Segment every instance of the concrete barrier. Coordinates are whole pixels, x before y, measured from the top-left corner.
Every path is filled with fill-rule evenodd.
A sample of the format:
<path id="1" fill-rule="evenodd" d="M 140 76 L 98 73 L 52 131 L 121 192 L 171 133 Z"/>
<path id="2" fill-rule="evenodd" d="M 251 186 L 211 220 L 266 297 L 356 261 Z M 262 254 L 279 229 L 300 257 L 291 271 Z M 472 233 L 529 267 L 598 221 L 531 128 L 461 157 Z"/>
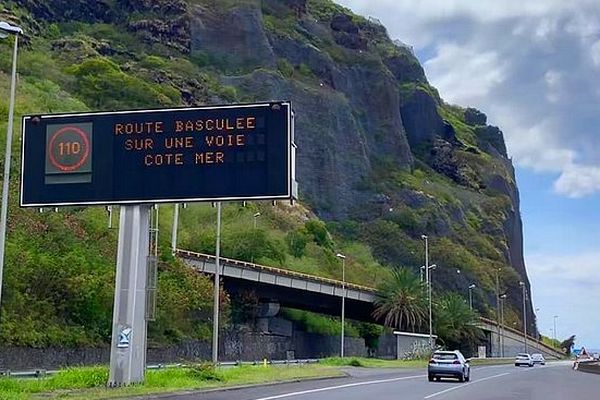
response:
<path id="1" fill-rule="evenodd" d="M 579 371 L 589 373 L 600 374 L 600 362 L 596 361 L 582 361 L 578 362 L 575 362 L 574 370 L 575 369 Z"/>

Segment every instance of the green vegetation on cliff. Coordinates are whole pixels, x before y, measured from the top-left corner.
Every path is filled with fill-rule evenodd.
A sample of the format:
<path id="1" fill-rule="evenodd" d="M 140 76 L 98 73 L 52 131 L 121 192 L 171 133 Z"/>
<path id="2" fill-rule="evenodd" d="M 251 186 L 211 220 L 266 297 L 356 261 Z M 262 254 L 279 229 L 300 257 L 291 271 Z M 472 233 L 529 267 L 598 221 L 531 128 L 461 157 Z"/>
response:
<path id="1" fill-rule="evenodd" d="M 393 43 L 379 22 L 361 17 L 327 0 L 241 1 L 191 0 L 68 2 L 57 0 L 32 0 L 24 2 L 9 1 L 0 6 L 0 18 L 21 24 L 27 33 L 20 55 L 17 114 L 108 109 L 194 105 L 291 98 L 297 115 L 298 173 L 301 195 L 301 206 L 253 204 L 245 208 L 233 203 L 224 208 L 223 255 L 333 278 L 341 277 L 337 250 L 347 255 L 348 280 L 374 286 L 391 277 L 390 268 L 404 266 L 418 273 L 423 261 L 422 233 L 430 235 L 431 260 L 439 266 L 434 275 L 434 287 L 437 292 L 453 291 L 465 294 L 469 283 L 477 282 L 474 305 L 483 315 L 493 316 L 495 270 L 501 268 L 501 290 L 512 290 L 506 317 L 509 322 L 517 321 L 520 301 L 516 283 L 528 280 L 522 261 L 518 193 L 500 130 L 487 125 L 484 114 L 444 103 L 435 89 L 429 85 L 420 65 L 409 48 Z M 108 342 L 117 233 L 107 228 L 107 216 L 103 208 L 68 208 L 56 213 L 17 208 L 19 141 L 15 140 L 11 188 L 10 226 L 0 334 L 3 343 L 22 345 L 96 345 Z M 210 332 L 210 280 L 191 273 L 169 255 L 172 206 L 160 208 L 161 251 L 158 320 L 150 324 L 150 337 L 157 343 L 170 343 L 189 338 L 206 339 Z M 193 205 L 182 211 L 179 247 L 211 254 L 214 250 L 215 210 L 206 205 Z M 7 99 L 11 44 L 4 39 L 0 43 L 0 98 Z M 0 101 L 0 131 L 6 130 L 7 103 Z M 226 324 L 235 319 L 236 311 L 226 306 Z M 258 210 L 262 213 L 255 230 L 252 215 Z M 223 294 L 224 303 L 234 305 L 236 301 Z"/>

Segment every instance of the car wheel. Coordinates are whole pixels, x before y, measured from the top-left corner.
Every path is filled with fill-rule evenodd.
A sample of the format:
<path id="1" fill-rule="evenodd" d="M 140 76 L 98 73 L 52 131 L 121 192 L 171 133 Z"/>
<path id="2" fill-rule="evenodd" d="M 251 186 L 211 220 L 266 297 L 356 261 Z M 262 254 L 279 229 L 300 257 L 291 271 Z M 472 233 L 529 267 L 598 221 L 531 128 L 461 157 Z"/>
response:
<path id="1" fill-rule="evenodd" d="M 458 381 L 460 382 L 464 382 L 465 381 L 465 377 L 464 373 L 462 374 L 458 377 Z"/>
<path id="2" fill-rule="evenodd" d="M 533 362 L 532 364 L 529 364 L 529 367 L 533 367 L 534 366 Z"/>
<path id="3" fill-rule="evenodd" d="M 515 367 L 518 367 L 520 365 L 516 363 L 515 362 Z"/>
<path id="4" fill-rule="evenodd" d="M 468 375 L 465 376 L 465 382 L 469 382 L 470 380 L 470 370 L 468 374 Z"/>
<path id="5" fill-rule="evenodd" d="M 431 374 L 429 374 L 428 377 L 428 381 L 431 382 L 434 380 L 434 376 Z"/>

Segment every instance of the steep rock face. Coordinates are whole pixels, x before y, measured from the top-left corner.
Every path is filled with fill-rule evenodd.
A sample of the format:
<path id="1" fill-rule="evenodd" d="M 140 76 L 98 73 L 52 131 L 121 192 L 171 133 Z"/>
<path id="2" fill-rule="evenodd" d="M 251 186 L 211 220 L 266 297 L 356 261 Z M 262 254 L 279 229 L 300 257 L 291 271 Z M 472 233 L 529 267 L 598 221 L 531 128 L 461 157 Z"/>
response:
<path id="1" fill-rule="evenodd" d="M 22 0 L 24 24 L 40 24 L 34 31 L 43 36 L 48 24 L 59 37 L 46 39 L 67 72 L 71 64 L 79 65 L 90 59 L 102 66 L 108 59 L 119 68 L 114 74 L 126 85 L 149 83 L 163 101 L 184 105 L 290 99 L 296 112 L 297 174 L 302 199 L 344 237 L 369 243 L 380 261 L 392 266 L 409 266 L 418 271 L 423 262 L 421 234 L 430 234 L 432 255 L 441 266 L 436 284 L 445 289 L 463 290 L 469 283 L 478 282 L 481 290 L 476 299 L 481 310 L 492 314 L 494 270 L 503 267 L 502 286 L 509 291 L 513 310 L 519 310 L 519 280 L 528 283 L 522 252 L 522 225 L 514 173 L 500 129 L 487 125 L 487 117 L 481 111 L 448 105 L 426 79 L 423 69 L 408 47 L 391 41 L 384 27 L 376 21 L 358 16 L 326 0 L 247 0 L 241 1 L 189 0 L 124 0 L 106 1 Z M 83 97 L 81 85 L 94 79 L 68 76 L 61 83 L 65 89 Z M 156 106 L 146 94 L 129 87 L 145 106 Z M 115 31 L 101 35 L 108 23 Z M 128 98 L 116 104 L 134 104 Z"/>
<path id="2" fill-rule="evenodd" d="M 199 6 L 194 7 L 191 24 L 192 30 L 191 34 L 192 52 L 203 52 L 225 64 L 227 69 L 234 70 L 241 68 L 248 70 L 260 67 L 272 67 L 275 63 L 275 58 L 264 31 L 260 6 L 259 2 L 250 2 L 224 10 Z"/>

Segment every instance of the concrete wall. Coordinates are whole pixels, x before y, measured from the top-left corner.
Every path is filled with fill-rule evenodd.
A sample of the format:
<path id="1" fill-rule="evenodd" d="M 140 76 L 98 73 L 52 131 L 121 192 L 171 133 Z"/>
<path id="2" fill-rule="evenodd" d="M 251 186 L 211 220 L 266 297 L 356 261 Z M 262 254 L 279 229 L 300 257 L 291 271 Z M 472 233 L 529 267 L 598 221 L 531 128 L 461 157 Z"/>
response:
<path id="1" fill-rule="evenodd" d="M 220 361 L 254 361 L 266 359 L 308 358 L 319 358 L 339 355 L 340 347 L 340 337 L 331 337 L 294 330 L 290 336 L 267 334 L 238 329 L 233 329 L 221 334 Z M 46 348 L 42 349 L 13 347 L 2 347 L 0 351 L 0 369 L 20 370 L 34 368 L 54 369 L 62 366 L 79 365 L 108 364 L 110 352 L 108 348 Z M 195 341 L 188 341 L 170 347 L 148 348 L 147 359 L 148 364 L 185 362 L 211 360 L 211 346 L 209 342 Z M 354 338 L 346 337 L 345 342 L 345 355 L 350 356 L 368 356 L 368 350 L 362 338 Z M 380 341 L 380 348 L 376 353 L 377 357 L 396 358 L 395 339 L 384 336 Z"/>

